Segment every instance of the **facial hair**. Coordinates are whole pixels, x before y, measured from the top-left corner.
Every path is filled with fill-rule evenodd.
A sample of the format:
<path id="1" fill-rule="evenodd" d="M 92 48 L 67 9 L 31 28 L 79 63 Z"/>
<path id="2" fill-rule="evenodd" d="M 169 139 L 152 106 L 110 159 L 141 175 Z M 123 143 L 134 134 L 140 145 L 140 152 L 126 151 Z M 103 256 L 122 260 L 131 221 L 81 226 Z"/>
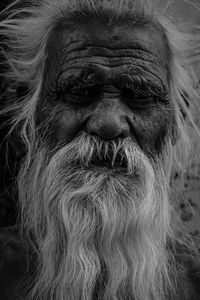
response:
<path id="1" fill-rule="evenodd" d="M 166 249 L 167 241 L 171 238 L 170 207 L 168 196 L 168 187 L 171 168 L 171 143 L 167 144 L 161 155 L 155 160 L 149 159 L 130 138 L 124 140 L 108 141 L 82 133 L 71 142 L 57 150 L 50 151 L 43 147 L 32 151 L 31 158 L 27 156 L 19 175 L 19 193 L 22 231 L 31 244 L 37 254 L 38 268 L 29 295 L 29 299 L 84 300 L 102 299 L 107 300 L 123 300 L 127 299 L 142 300 L 165 300 L 167 295 L 173 295 L 175 288 L 175 272 L 173 268 L 173 257 Z M 95 162 L 105 160 L 110 162 L 111 168 L 99 166 Z"/>

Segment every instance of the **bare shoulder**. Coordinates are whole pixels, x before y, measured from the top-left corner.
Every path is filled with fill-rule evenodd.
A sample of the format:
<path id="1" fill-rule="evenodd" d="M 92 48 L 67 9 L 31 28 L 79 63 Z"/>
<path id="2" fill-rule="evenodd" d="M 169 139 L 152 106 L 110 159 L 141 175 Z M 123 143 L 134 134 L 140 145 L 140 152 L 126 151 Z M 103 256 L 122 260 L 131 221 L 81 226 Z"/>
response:
<path id="1" fill-rule="evenodd" d="M 6 228 L 0 230 L 0 300 L 22 299 L 17 293 L 17 287 L 20 283 L 27 272 L 27 254 L 25 249 L 23 246 L 19 236 L 17 228 L 11 227 L 13 228 Z"/>

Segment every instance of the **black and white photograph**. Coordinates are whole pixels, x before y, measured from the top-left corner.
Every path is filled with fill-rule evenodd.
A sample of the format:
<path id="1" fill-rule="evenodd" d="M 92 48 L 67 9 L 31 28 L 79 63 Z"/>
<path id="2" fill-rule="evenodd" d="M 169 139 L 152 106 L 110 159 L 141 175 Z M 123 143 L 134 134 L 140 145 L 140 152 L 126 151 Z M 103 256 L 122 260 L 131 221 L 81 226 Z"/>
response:
<path id="1" fill-rule="evenodd" d="M 0 300 L 200 300 L 200 0 L 0 0 Z"/>

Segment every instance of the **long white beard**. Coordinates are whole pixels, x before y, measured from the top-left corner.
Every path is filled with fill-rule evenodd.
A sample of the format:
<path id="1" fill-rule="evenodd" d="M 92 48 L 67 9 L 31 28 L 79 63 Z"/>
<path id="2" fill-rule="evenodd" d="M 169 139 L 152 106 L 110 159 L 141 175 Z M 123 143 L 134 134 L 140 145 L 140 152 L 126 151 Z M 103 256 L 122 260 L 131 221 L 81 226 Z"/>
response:
<path id="1" fill-rule="evenodd" d="M 38 150 L 33 155 L 32 162 L 26 160 L 19 176 L 19 197 L 21 202 L 22 228 L 25 233 L 36 245 L 38 255 L 39 269 L 28 299 L 81 300 L 123 300 L 127 299 L 142 300 L 163 300 L 173 292 L 172 266 L 169 262 L 169 254 L 166 249 L 167 241 L 171 236 L 170 217 L 170 207 L 168 197 L 168 185 L 171 166 L 171 148 L 168 144 L 158 162 L 152 162 L 128 139 L 124 141 L 112 142 L 107 142 L 83 134 L 53 154 L 44 149 Z M 127 165 L 127 170 L 110 171 L 99 168 L 94 168 L 90 163 L 96 158 L 108 157 L 114 162 L 117 156 L 126 161 Z"/>

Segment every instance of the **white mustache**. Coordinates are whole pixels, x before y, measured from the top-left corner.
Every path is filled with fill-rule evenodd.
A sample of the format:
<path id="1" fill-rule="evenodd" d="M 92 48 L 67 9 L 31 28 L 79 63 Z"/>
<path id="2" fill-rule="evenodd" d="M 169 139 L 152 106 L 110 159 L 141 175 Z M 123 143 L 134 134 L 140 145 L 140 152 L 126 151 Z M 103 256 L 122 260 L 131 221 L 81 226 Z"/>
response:
<path id="1" fill-rule="evenodd" d="M 107 141 L 103 140 L 96 136 L 91 136 L 85 133 L 82 133 L 71 142 L 60 149 L 54 156 L 55 161 L 63 156 L 65 163 L 75 166 L 90 167 L 94 164 L 101 162 L 103 163 L 105 162 L 109 163 L 111 167 L 117 166 L 126 169 L 126 174 L 131 174 L 135 173 L 137 165 L 144 165 L 145 170 L 148 164 L 149 167 L 149 160 L 145 154 L 141 150 L 130 138 Z M 153 178 L 152 174 L 149 174 L 148 178 Z"/>

